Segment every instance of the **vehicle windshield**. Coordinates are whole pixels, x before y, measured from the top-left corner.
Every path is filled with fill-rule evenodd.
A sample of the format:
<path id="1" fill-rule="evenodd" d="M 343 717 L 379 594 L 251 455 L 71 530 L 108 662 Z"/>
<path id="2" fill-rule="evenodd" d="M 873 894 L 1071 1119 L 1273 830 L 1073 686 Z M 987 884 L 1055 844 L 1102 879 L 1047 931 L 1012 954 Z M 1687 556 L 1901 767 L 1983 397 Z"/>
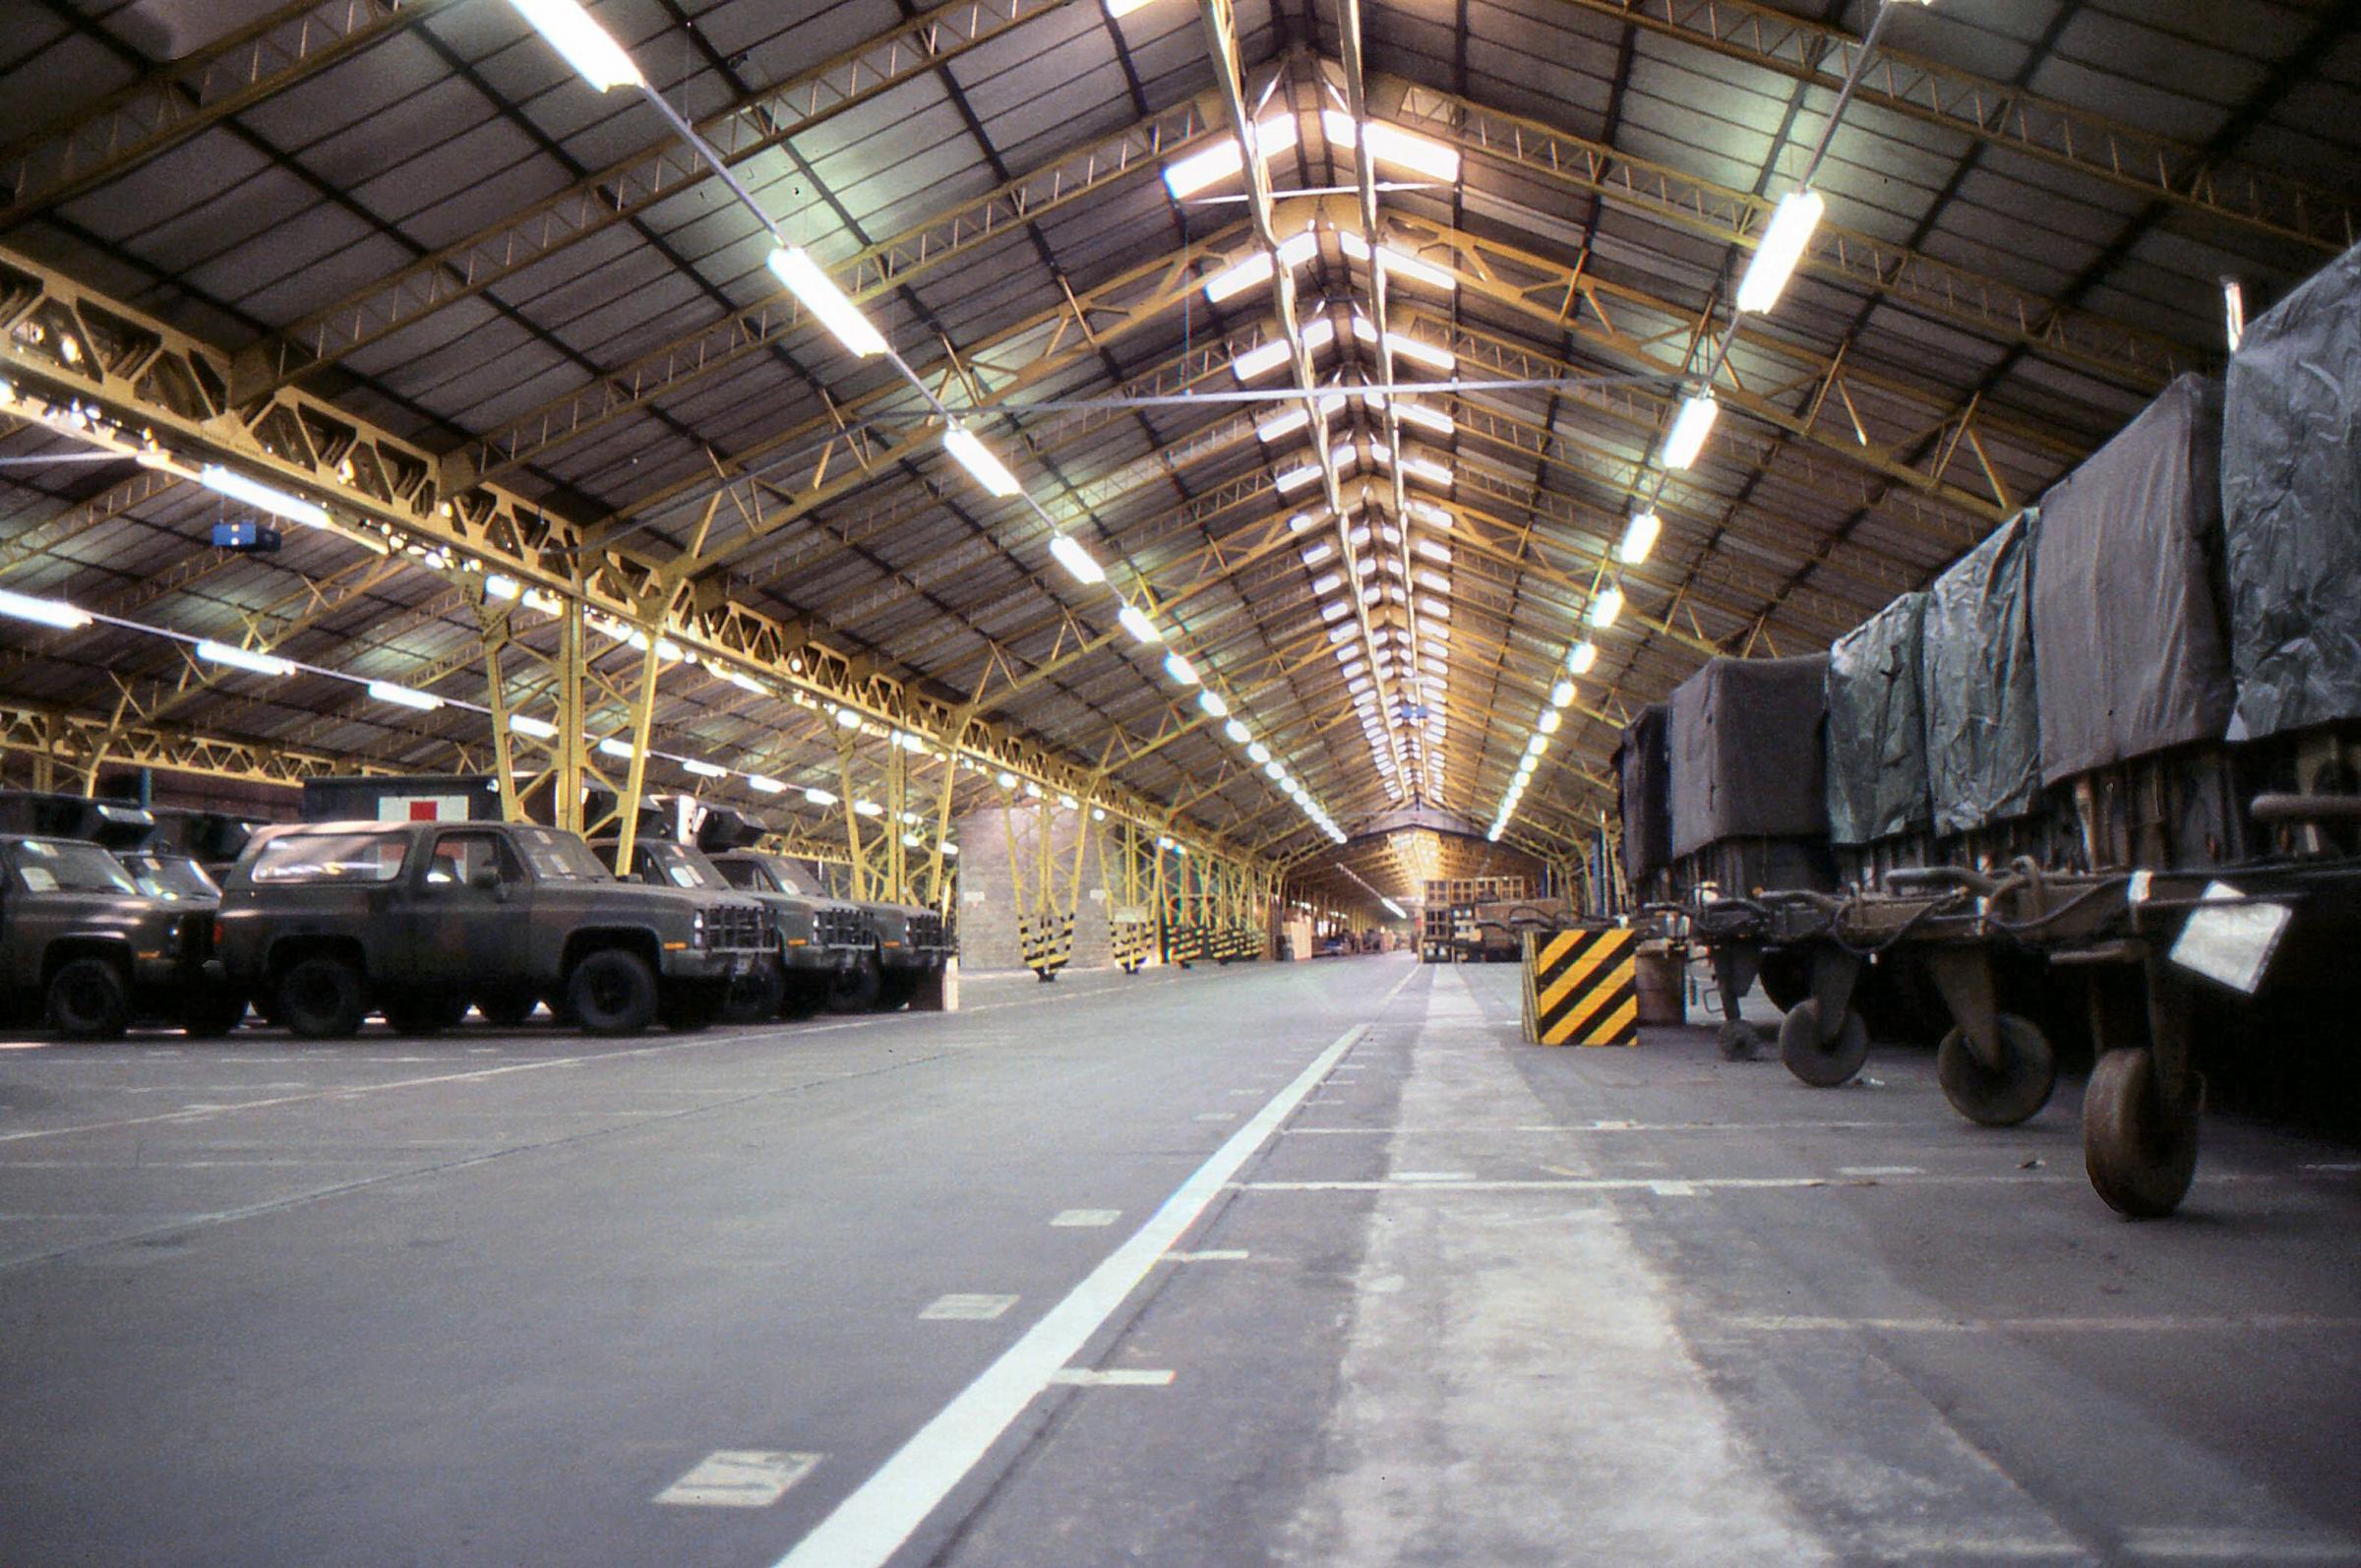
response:
<path id="1" fill-rule="evenodd" d="M 601 881 L 610 879 L 610 873 L 578 835 L 547 828 L 525 827 L 515 830 L 514 843 L 523 854 L 537 875 L 545 879 Z"/>
<path id="2" fill-rule="evenodd" d="M 784 891 L 763 862 L 736 858 L 714 863 L 724 877 L 735 887 L 759 892 L 771 892 Z"/>
<path id="3" fill-rule="evenodd" d="M 728 885 L 727 881 L 701 854 L 675 843 L 658 841 L 637 846 L 647 858 L 655 876 L 676 887 L 692 889 L 722 889 Z"/>
<path id="4" fill-rule="evenodd" d="M 403 833 L 290 833 L 273 838 L 260 851 L 249 872 L 249 879 L 256 884 L 290 884 L 347 882 L 388 884 L 399 874 L 410 840 Z"/>
<path id="5" fill-rule="evenodd" d="M 142 854 L 119 857 L 143 892 L 151 897 L 170 900 L 197 899 L 217 899 L 219 888 L 197 862 L 182 857 Z"/>
<path id="6" fill-rule="evenodd" d="M 111 853 L 95 845 L 73 841 L 26 839 L 17 842 L 8 850 L 11 864 L 27 889 L 36 892 L 108 892 L 136 894 L 140 891 L 131 876 Z"/>
<path id="7" fill-rule="evenodd" d="M 828 889 L 814 875 L 792 862 L 775 856 L 765 856 L 763 863 L 786 891 L 807 896 L 821 897 L 831 896 Z"/>

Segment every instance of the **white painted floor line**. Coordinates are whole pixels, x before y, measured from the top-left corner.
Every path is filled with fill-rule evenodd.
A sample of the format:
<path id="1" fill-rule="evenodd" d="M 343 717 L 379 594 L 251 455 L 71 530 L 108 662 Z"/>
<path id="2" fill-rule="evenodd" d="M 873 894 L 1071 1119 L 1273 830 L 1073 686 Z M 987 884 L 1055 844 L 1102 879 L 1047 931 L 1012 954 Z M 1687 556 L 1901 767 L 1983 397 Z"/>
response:
<path id="1" fill-rule="evenodd" d="M 1925 1175 L 1924 1168 L 1909 1166 L 1862 1166 L 1858 1167 L 1841 1167 L 1838 1172 L 1841 1176 L 1851 1177 L 1898 1176 Z"/>
<path id="2" fill-rule="evenodd" d="M 1359 1024 L 1333 1042 L 1181 1183 L 1151 1218 L 922 1428 L 780 1560 L 778 1568 L 875 1568 L 888 1559 L 1123 1304 L 1155 1266 L 1231 1183 L 1233 1177 L 1368 1030 Z M 1386 1002 L 1417 973 L 1413 970 L 1387 995 Z"/>
<path id="3" fill-rule="evenodd" d="M 1092 1228 L 1112 1226 L 1120 1218 L 1121 1211 L 1117 1209 L 1071 1209 L 1059 1212 L 1049 1223 L 1055 1228 Z"/>
<path id="4" fill-rule="evenodd" d="M 1395 1182 L 1412 1183 L 1464 1182 L 1475 1179 L 1475 1174 L 1467 1171 L 1397 1171 L 1391 1174 L 1390 1180 Z"/>
<path id="5" fill-rule="evenodd" d="M 1797 1176 L 1793 1177 L 1702 1177 L 1689 1179 L 1658 1177 L 1538 1178 L 1490 1178 L 1442 1182 L 1394 1178 L 1241 1182 L 1241 1190 L 1283 1192 L 1420 1190 L 1445 1191 L 1651 1190 L 1685 1188 L 1690 1191 L 1778 1190 L 1847 1186 L 1867 1178 Z M 2028 1174 L 1981 1176 L 1937 1176 L 1898 1178 L 1892 1184 L 1899 1186 L 1943 1185 L 2031 1184 L 2083 1179 L 2081 1176 Z"/>
<path id="6" fill-rule="evenodd" d="M 918 1313 L 921 1320 L 954 1320 L 985 1321 L 999 1318 L 1020 1299 L 1013 1295 L 970 1294 L 950 1294 L 938 1298 Z"/>
<path id="7" fill-rule="evenodd" d="M 1292 1126 L 1288 1130 L 1290 1136 L 1441 1136 L 1598 1133 L 1602 1132 L 1628 1133 L 1796 1131 L 1846 1131 L 1890 1128 L 1897 1124 L 1862 1121 L 1650 1122 L 1617 1121 L 1536 1124 L 1419 1126 Z"/>
<path id="8" fill-rule="evenodd" d="M 720 1450 L 711 1454 L 653 1499 L 658 1504 L 681 1506 L 762 1508 L 774 1505 L 787 1490 L 811 1473 L 821 1457 L 817 1454 L 775 1451 Z"/>
<path id="9" fill-rule="evenodd" d="M 1172 1251 L 1165 1254 L 1165 1260 L 1176 1263 L 1241 1261 L 1248 1260 L 1251 1254 L 1247 1249 L 1208 1249 L 1196 1251 Z"/>
<path id="10" fill-rule="evenodd" d="M 1167 1387 L 1173 1385 L 1177 1374 L 1172 1369 L 1101 1369 L 1067 1368 L 1052 1374 L 1050 1381 L 1058 1385 L 1092 1387 Z"/>
<path id="11" fill-rule="evenodd" d="M 1236 1119 L 1236 1113 L 1226 1112 L 1197 1113 L 1192 1119 L 1201 1122 L 1224 1122 Z"/>
<path id="12" fill-rule="evenodd" d="M 2349 1563 L 2361 1554 L 2361 1543 L 2352 1537 L 2246 1526 L 2210 1527 L 2164 1526 L 2133 1528 L 2125 1533 L 2124 1544 L 2127 1554 L 2136 1558 L 2181 1561 L 2221 1561 L 2245 1564 L 2277 1563 Z"/>

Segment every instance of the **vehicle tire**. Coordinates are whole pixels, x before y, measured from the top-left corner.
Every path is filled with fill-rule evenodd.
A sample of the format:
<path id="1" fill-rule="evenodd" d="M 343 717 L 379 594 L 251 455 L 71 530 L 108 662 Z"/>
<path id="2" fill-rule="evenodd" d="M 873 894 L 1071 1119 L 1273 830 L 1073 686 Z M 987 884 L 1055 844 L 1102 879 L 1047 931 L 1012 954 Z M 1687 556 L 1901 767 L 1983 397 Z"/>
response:
<path id="1" fill-rule="evenodd" d="M 1756 1059 L 1761 1043 L 1759 1033 L 1753 1024 L 1744 1020 L 1725 1020 L 1721 1026 L 1718 1038 L 1719 1051 L 1725 1059 L 1735 1061 Z"/>
<path id="2" fill-rule="evenodd" d="M 892 1011 L 904 1007 L 915 997 L 925 972 L 913 970 L 898 970 L 885 973 L 881 978 L 878 1005 L 881 1010 Z M 1054 974 L 1045 978 L 1056 979 Z"/>
<path id="3" fill-rule="evenodd" d="M 722 1014 L 730 998 L 730 990 L 727 984 L 676 982 L 661 989 L 657 1009 L 658 1017 L 665 1027 L 677 1033 L 697 1033 L 709 1028 Z"/>
<path id="4" fill-rule="evenodd" d="M 779 1013 L 786 997 L 787 978 L 782 964 L 774 957 L 767 958 L 755 969 L 732 985 L 722 1015 L 725 1021 L 734 1024 L 749 1024 L 770 1019 Z"/>
<path id="5" fill-rule="evenodd" d="M 513 1029 L 521 1025 L 531 1015 L 540 999 L 529 990 L 496 989 L 482 994 L 474 998 L 475 1007 L 489 1025 L 502 1029 Z"/>
<path id="6" fill-rule="evenodd" d="M 367 1011 L 361 974 L 346 960 L 323 955 L 298 960 L 281 975 L 275 989 L 275 1012 L 292 1034 L 309 1039 L 343 1039 L 358 1033 Z"/>
<path id="7" fill-rule="evenodd" d="M 184 1034 L 191 1038 L 217 1038 L 229 1034 L 242 1022 L 248 1010 L 247 998 L 231 987 L 200 985 L 191 989 L 181 1007 L 180 1021 Z"/>
<path id="8" fill-rule="evenodd" d="M 2194 1177 L 2199 1138 L 2198 1116 L 2193 1106 L 2175 1116 L 2167 1112 L 2157 1085 L 2152 1052 L 2144 1048 L 2105 1051 L 2094 1066 L 2084 1101 L 2083 1125 L 2086 1166 L 2092 1186 L 2109 1207 L 2132 1219 L 2162 1218 L 2173 1213 L 2185 1196 Z"/>
<path id="9" fill-rule="evenodd" d="M 68 959 L 50 979 L 45 995 L 48 1025 L 64 1038 L 79 1040 L 103 1040 L 119 1038 L 126 1031 L 131 1013 L 129 989 L 118 966 L 98 957 Z"/>
<path id="10" fill-rule="evenodd" d="M 1857 1012 L 1847 1008 L 1835 1041 L 1821 1039 L 1818 998 L 1806 998 L 1787 1011 L 1782 1022 L 1779 1037 L 1782 1061 L 1796 1078 L 1811 1086 L 1825 1088 L 1841 1086 L 1854 1077 L 1865 1062 L 1869 1044 L 1866 1027 Z"/>
<path id="11" fill-rule="evenodd" d="M 830 1012 L 840 1014 L 869 1012 L 878 1005 L 882 988 L 882 972 L 879 960 L 874 951 L 862 955 L 853 965 L 835 972 L 831 978 L 825 1004 Z"/>
<path id="12" fill-rule="evenodd" d="M 396 1034 L 414 1037 L 432 1036 L 456 1025 L 464 1015 L 467 1003 L 463 995 L 434 992 L 420 992 L 389 999 L 382 1009 L 389 1025 Z"/>
<path id="13" fill-rule="evenodd" d="M 570 972 L 566 990 L 566 1009 L 586 1033 L 602 1036 L 624 1036 L 640 1033 L 655 1019 L 658 1002 L 657 980 L 644 960 L 623 948 L 601 948 L 584 955 Z"/>
<path id="14" fill-rule="evenodd" d="M 784 1020 L 795 1021 L 809 1018 L 820 1010 L 825 1003 L 829 994 L 829 982 L 826 977 L 814 975 L 798 975 L 788 978 L 778 1016 Z"/>
<path id="15" fill-rule="evenodd" d="M 1955 1027 L 1944 1035 L 1938 1046 L 1937 1066 L 1939 1084 L 1952 1107 L 1969 1120 L 1985 1126 L 2012 1126 L 2027 1120 L 2042 1109 L 2051 1095 L 2056 1079 L 2056 1056 L 2045 1035 L 2032 1021 L 2004 1011 L 1995 1017 L 2004 1059 L 1998 1071 L 1988 1070 L 1977 1058 L 1964 1029 Z"/>

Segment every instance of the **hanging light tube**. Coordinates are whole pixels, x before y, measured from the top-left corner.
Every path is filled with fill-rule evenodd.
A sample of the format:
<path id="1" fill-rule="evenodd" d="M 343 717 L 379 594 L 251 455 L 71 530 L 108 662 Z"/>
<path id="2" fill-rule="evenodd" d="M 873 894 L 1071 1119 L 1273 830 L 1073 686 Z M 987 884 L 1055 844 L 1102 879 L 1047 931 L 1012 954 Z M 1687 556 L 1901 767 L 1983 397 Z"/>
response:
<path id="1" fill-rule="evenodd" d="M 1815 191 L 1804 189 L 1791 192 L 1779 203 L 1768 229 L 1740 282 L 1734 303 L 1738 312 L 1765 314 L 1774 308 L 1791 276 L 1825 211 L 1825 200 Z"/>
<path id="2" fill-rule="evenodd" d="M 787 246 L 774 249 L 767 258 L 767 267 L 847 350 L 859 357 L 870 357 L 886 351 L 887 343 L 878 330 L 802 247 Z"/>
<path id="3" fill-rule="evenodd" d="M 1587 617 L 1591 625 L 1602 630 L 1611 627 L 1619 616 L 1623 607 L 1624 597 L 1620 586 L 1609 584 L 1600 590 L 1591 603 Z"/>
<path id="4" fill-rule="evenodd" d="M 989 494 L 1000 498 L 1016 495 L 1022 490 L 1019 482 L 995 453 L 964 424 L 954 421 L 946 426 L 941 440 L 944 450 L 967 470 Z"/>
<path id="5" fill-rule="evenodd" d="M 367 693 L 373 699 L 421 711 L 433 711 L 445 705 L 443 697 L 389 682 L 372 681 L 367 684 Z"/>
<path id="6" fill-rule="evenodd" d="M 528 715 L 512 714 L 508 720 L 510 729 L 515 733 L 539 740 L 553 740 L 559 733 L 559 727 L 554 723 Z"/>
<path id="7" fill-rule="evenodd" d="M 1077 580 L 1088 586 L 1106 582 L 1106 572 L 1081 543 L 1069 534 L 1054 534 L 1049 547 L 1051 555 Z"/>
<path id="8" fill-rule="evenodd" d="M 1119 611 L 1119 624 L 1139 643 L 1147 646 L 1163 641 L 1163 634 L 1146 614 L 1131 604 L 1123 604 Z"/>
<path id="9" fill-rule="evenodd" d="M 1712 431 L 1718 414 L 1718 403 L 1711 391 L 1690 395 L 1681 405 L 1666 440 L 1662 459 L 1665 468 L 1676 471 L 1686 470 L 1695 462 Z"/>
<path id="10" fill-rule="evenodd" d="M 1652 508 L 1639 513 L 1630 519 L 1619 550 L 1620 559 L 1627 565 L 1640 565 L 1648 559 L 1661 533 L 1661 519 Z"/>
<path id="11" fill-rule="evenodd" d="M 91 613 L 64 602 L 33 597 L 0 589 L 0 616 L 63 630 L 79 630 L 90 625 L 93 618 Z"/>
<path id="12" fill-rule="evenodd" d="M 643 78 L 629 54 L 590 16 L 576 0 L 511 0 L 511 4 L 579 76 L 601 92 L 616 87 L 643 85 Z"/>
<path id="13" fill-rule="evenodd" d="M 330 516 L 325 508 L 261 483 L 217 464 L 210 464 L 199 470 L 196 478 L 203 487 L 227 498 L 239 501 L 286 520 L 318 528 L 330 527 Z"/>
<path id="14" fill-rule="evenodd" d="M 196 656 L 207 661 L 259 674 L 279 677 L 291 675 L 296 667 L 291 661 L 263 652 L 210 640 L 201 640 L 196 645 Z"/>

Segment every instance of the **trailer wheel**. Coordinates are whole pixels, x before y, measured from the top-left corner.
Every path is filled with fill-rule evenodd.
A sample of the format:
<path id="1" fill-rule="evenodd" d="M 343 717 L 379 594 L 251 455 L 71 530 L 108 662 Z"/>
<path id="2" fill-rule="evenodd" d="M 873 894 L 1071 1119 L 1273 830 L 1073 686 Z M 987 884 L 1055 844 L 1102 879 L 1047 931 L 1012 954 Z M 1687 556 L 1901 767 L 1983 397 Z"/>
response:
<path id="1" fill-rule="evenodd" d="M 2011 1126 L 2025 1121 L 2043 1109 L 2053 1090 L 2056 1077 L 2056 1056 L 2044 1033 L 2028 1019 L 2003 1011 L 1994 1015 L 2004 1060 L 1998 1070 L 1989 1069 L 1978 1059 L 1964 1029 L 1955 1027 L 1944 1035 L 1938 1046 L 1937 1078 L 1948 1101 L 1965 1118 L 1985 1126 Z"/>
<path id="2" fill-rule="evenodd" d="M 100 957 L 74 958 L 59 966 L 46 988 L 46 1007 L 49 1024 L 63 1037 L 78 1040 L 118 1039 L 127 1029 L 130 1015 L 129 992 L 118 966 Z"/>
<path id="3" fill-rule="evenodd" d="M 2094 1190 L 2111 1208 L 2132 1219 L 2162 1218 L 2174 1212 L 2186 1194 L 2194 1176 L 2199 1138 L 2197 1107 L 2168 1108 L 2159 1089 L 2152 1052 L 2146 1049 L 2116 1049 L 2103 1053 L 2092 1071 L 2084 1104 L 2083 1120 L 2086 1167 Z"/>
<path id="4" fill-rule="evenodd" d="M 1724 1022 L 1719 1033 L 1719 1048 L 1725 1059 L 1735 1061 L 1756 1059 L 1761 1042 L 1759 1033 L 1753 1024 L 1743 1020 L 1732 1019 Z"/>
<path id="5" fill-rule="evenodd" d="M 294 1035 L 309 1039 L 341 1039 L 357 1034 L 367 1011 L 361 975 L 350 962 L 324 955 L 299 959 L 280 977 L 276 989 L 276 1015 Z"/>
<path id="6" fill-rule="evenodd" d="M 1822 1088 L 1839 1087 L 1854 1077 L 1865 1062 L 1869 1044 L 1866 1026 L 1857 1012 L 1847 1008 L 1835 1040 L 1823 1040 L 1817 998 L 1806 998 L 1786 1012 L 1779 1033 L 1782 1061 L 1803 1083 Z"/>

